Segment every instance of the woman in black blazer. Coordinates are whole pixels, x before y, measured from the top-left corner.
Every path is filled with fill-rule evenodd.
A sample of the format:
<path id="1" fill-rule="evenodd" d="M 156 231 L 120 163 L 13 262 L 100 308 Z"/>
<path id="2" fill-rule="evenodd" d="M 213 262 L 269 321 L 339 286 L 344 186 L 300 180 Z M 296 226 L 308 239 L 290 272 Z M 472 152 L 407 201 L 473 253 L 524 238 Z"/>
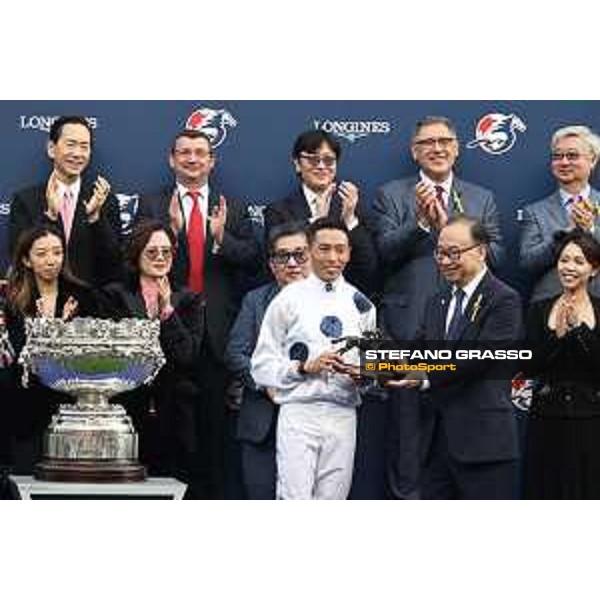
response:
<path id="1" fill-rule="evenodd" d="M 92 316 L 96 310 L 95 297 L 90 287 L 72 275 L 65 259 L 65 244 L 61 231 L 51 226 L 44 225 L 23 231 L 17 241 L 10 269 L 6 292 L 6 325 L 10 342 L 17 356 L 26 342 L 25 321 L 26 317 L 45 317 L 70 319 L 76 316 Z M 60 403 L 71 402 L 73 398 L 43 386 L 33 378 L 28 388 L 22 389 L 20 379 L 21 371 L 14 362 L 11 368 L 11 381 L 12 393 L 8 404 L 9 442 L 13 470 L 18 473 L 29 474 L 40 457 L 43 433 Z"/>
<path id="2" fill-rule="evenodd" d="M 169 280 L 176 248 L 176 239 L 171 229 L 156 221 L 143 221 L 133 229 L 125 250 L 125 258 L 128 275 L 124 283 L 109 284 L 99 294 L 102 315 L 111 318 L 147 318 L 160 320 L 160 342 L 167 361 L 152 384 L 119 396 L 116 400 L 123 404 L 132 417 L 139 435 L 140 461 L 148 467 L 150 475 L 177 477 L 190 485 L 188 496 L 194 496 L 193 489 L 196 459 L 196 406 L 199 391 L 194 383 L 194 371 L 198 369 L 199 354 L 203 332 L 203 296 L 186 290 L 173 290 Z"/>
<path id="3" fill-rule="evenodd" d="M 563 291 L 559 296 L 537 302 L 531 306 L 527 324 L 527 341 L 533 352 L 533 360 L 525 362 L 525 375 L 536 379 L 529 417 L 525 458 L 525 497 L 535 499 L 600 499 L 600 299 L 590 295 L 588 291 L 589 280 L 597 274 L 600 267 L 600 244 L 589 234 L 578 228 L 564 235 L 558 244 L 556 268 Z"/>

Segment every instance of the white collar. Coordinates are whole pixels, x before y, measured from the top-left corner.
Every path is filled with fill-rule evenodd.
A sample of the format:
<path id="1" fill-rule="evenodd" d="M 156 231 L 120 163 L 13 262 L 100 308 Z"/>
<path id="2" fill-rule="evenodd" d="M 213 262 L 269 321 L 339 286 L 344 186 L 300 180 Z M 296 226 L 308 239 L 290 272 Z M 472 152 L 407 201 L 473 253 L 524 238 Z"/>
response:
<path id="1" fill-rule="evenodd" d="M 579 192 L 575 194 L 569 192 L 559 187 L 559 193 L 564 205 L 572 198 L 577 196 L 581 196 L 583 198 L 590 198 L 591 194 L 591 187 L 588 182 L 585 187 Z"/>
<path id="2" fill-rule="evenodd" d="M 424 170 L 420 170 L 419 175 L 420 179 L 427 184 L 434 187 L 437 186 L 441 186 L 444 190 L 446 198 L 448 197 L 451 191 L 453 183 L 453 172 L 451 171 L 447 178 L 442 182 L 435 182 L 422 171 Z"/>
<path id="3" fill-rule="evenodd" d="M 466 306 L 475 292 L 475 291 L 480 284 L 482 280 L 485 276 L 488 270 L 487 266 L 485 264 L 482 269 L 469 283 L 465 285 L 462 289 L 465 294 L 465 297 L 463 303 L 463 308 Z M 457 286 L 454 285 L 452 290 L 453 294 L 457 290 Z"/>
<path id="4" fill-rule="evenodd" d="M 56 178 L 57 186 L 57 190 L 58 194 L 61 199 L 64 197 L 66 191 L 68 190 L 71 192 L 73 199 L 77 200 L 78 199 L 81 187 L 81 178 L 79 177 L 74 183 L 70 184 L 66 184 L 60 180 L 61 179 Z"/>
<path id="5" fill-rule="evenodd" d="M 321 279 L 314 274 L 312 271 L 308 276 L 306 280 L 312 285 L 322 291 L 327 293 L 336 292 L 342 287 L 345 281 L 343 275 L 340 275 L 335 281 L 331 282 L 326 282 Z"/>
<path id="6" fill-rule="evenodd" d="M 178 195 L 182 199 L 189 196 L 190 192 L 189 188 L 178 182 L 177 181 L 176 186 Z M 205 200 L 208 198 L 209 190 L 208 182 L 207 182 L 199 188 L 199 192 L 203 200 Z"/>

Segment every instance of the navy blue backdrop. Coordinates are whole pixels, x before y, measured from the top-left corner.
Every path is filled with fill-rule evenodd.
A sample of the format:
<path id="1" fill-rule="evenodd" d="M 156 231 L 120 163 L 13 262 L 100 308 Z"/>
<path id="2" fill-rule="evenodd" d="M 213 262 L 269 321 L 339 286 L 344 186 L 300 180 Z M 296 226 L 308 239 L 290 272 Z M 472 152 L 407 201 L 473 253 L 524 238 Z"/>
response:
<path id="1" fill-rule="evenodd" d="M 45 151 L 48 126 L 53 117 L 63 114 L 83 114 L 96 129 L 92 169 L 107 177 L 116 193 L 128 196 L 153 192 L 169 182 L 168 149 L 174 133 L 186 125 L 205 128 L 216 140 L 218 161 L 214 177 L 226 194 L 252 204 L 252 213 L 258 220 L 261 206 L 286 195 L 296 179 L 290 162 L 290 148 L 299 131 L 319 126 L 339 135 L 344 149 L 338 177 L 357 182 L 368 205 L 380 183 L 416 172 L 407 147 L 415 120 L 428 114 L 446 115 L 456 123 L 462 144 L 457 171 L 464 178 L 494 190 L 510 252 L 501 276 L 523 290 L 523 282 L 514 266 L 518 206 L 546 195 L 554 188 L 549 169 L 549 140 L 554 129 L 570 124 L 584 124 L 600 131 L 600 102 L 596 101 L 270 101 L 199 101 L 1 101 L 0 105 L 0 269 L 7 267 L 6 234 L 10 197 L 18 189 L 44 180 L 50 170 Z M 362 438 L 361 444 L 369 446 L 358 453 L 355 497 L 377 496 L 381 480 L 382 414 L 373 409 L 364 416 L 369 435 Z M 482 143 L 470 143 L 479 138 Z"/>
<path id="2" fill-rule="evenodd" d="M 346 133 L 341 139 L 344 153 L 339 171 L 340 177 L 355 181 L 361 188 L 364 199 L 370 203 L 379 184 L 416 171 L 407 148 L 414 121 L 427 114 L 443 114 L 456 121 L 462 145 L 458 171 L 464 178 L 494 189 L 502 216 L 505 235 L 512 241 L 516 233 L 516 209 L 521 203 L 542 197 L 552 190 L 553 184 L 548 167 L 548 144 L 552 131 L 567 124 L 585 124 L 600 130 L 600 101 L 567 102 L 412 101 L 7 101 L 0 104 L 0 266 L 6 267 L 5 238 L 10 196 L 17 189 L 41 180 L 47 175 L 49 163 L 44 153 L 49 119 L 59 114 L 82 114 L 90 118 L 95 126 L 96 144 L 92 166 L 108 178 L 116 192 L 128 195 L 155 191 L 170 180 L 166 154 L 172 137 L 197 109 L 226 110 L 231 117 L 212 119 L 218 128 L 219 120 L 226 131 L 226 137 L 218 140 L 218 160 L 215 176 L 227 194 L 259 206 L 285 195 L 295 180 L 289 157 L 292 143 L 299 131 L 317 126 Z M 480 146 L 466 148 L 467 143 L 475 138 L 477 122 L 487 114 L 516 115 L 525 126 L 525 131 L 517 131 L 513 147 L 501 154 L 490 154 Z M 210 110 L 196 113 L 194 124 L 210 126 Z M 518 284 L 518 276 L 508 261 L 504 276 Z M 347 138 L 360 129 L 372 131 L 353 141 Z"/>

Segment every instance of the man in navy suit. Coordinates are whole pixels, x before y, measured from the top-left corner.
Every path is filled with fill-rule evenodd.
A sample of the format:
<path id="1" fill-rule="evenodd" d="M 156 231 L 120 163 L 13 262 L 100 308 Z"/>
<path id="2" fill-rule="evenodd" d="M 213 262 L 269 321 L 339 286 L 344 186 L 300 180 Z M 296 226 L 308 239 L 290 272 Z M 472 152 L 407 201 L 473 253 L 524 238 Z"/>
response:
<path id="1" fill-rule="evenodd" d="M 364 210 L 361 205 L 358 186 L 349 181 L 336 182 L 338 164 L 341 157 L 341 147 L 339 141 L 331 135 L 321 130 L 309 130 L 299 135 L 295 142 L 292 153 L 293 164 L 299 180 L 299 186 L 286 198 L 268 205 L 265 211 L 265 229 L 267 234 L 273 226 L 294 221 L 307 226 L 318 218 L 327 217 L 342 221 L 348 229 L 352 251 L 350 262 L 345 271 L 344 275 L 348 281 L 371 298 L 376 291 L 377 281 L 377 255 L 371 232 L 365 220 Z"/>
<path id="2" fill-rule="evenodd" d="M 510 398 L 511 380 L 505 364 L 491 360 L 455 360 L 456 370 L 432 371 L 426 375 L 421 371 L 411 371 L 404 380 L 391 382 L 390 387 L 418 389 L 422 391 L 420 454 L 422 462 L 420 488 L 423 499 L 509 499 L 515 497 L 517 480 L 518 440 L 516 420 Z M 485 230 L 477 220 L 459 216 L 441 229 L 436 245 L 435 256 L 442 275 L 451 289 L 438 292 L 429 299 L 416 339 L 421 343 L 447 340 L 448 347 L 454 351 L 459 347 L 471 349 L 477 345 L 495 349 L 516 348 L 522 333 L 522 318 L 520 298 L 517 292 L 492 275 L 486 265 L 489 239 Z"/>
<path id="3" fill-rule="evenodd" d="M 101 285 L 120 279 L 122 275 L 121 240 L 121 227 L 118 200 L 110 192 L 110 184 L 100 176 L 94 182 L 83 175 L 90 162 L 93 144 L 91 128 L 83 116 L 63 116 L 54 121 L 50 129 L 46 152 L 54 165 L 47 182 L 17 192 L 11 202 L 9 221 L 9 247 L 12 254 L 20 234 L 25 230 L 35 226 L 52 224 L 61 230 L 66 241 L 67 259 L 74 275 L 93 285 Z"/>
<path id="4" fill-rule="evenodd" d="M 555 253 L 558 246 L 555 233 L 578 227 L 590 232 L 600 242 L 600 192 L 591 187 L 589 181 L 600 156 L 600 137 L 586 126 L 567 126 L 556 131 L 553 135 L 551 143 L 551 169 L 559 188 L 548 197 L 525 206 L 521 213 L 521 232 L 519 262 L 522 269 L 530 275 L 533 288 L 531 302 L 558 295 L 562 290 L 555 269 L 556 260 Z M 590 281 L 590 292 L 600 296 L 600 280 L 596 277 Z"/>
<path id="5" fill-rule="evenodd" d="M 183 130 L 176 135 L 169 154 L 169 164 L 174 174 L 175 183 L 159 194 L 140 199 L 136 222 L 147 218 L 156 219 L 173 228 L 178 238 L 178 248 L 173 269 L 175 282 L 204 295 L 205 326 L 197 382 L 201 389 L 200 400 L 198 404 L 199 458 L 206 472 L 204 497 L 221 498 L 225 496 L 226 391 L 231 378 L 222 360 L 229 332 L 239 308 L 240 296 L 237 283 L 245 269 L 255 269 L 259 254 L 259 247 L 245 206 L 224 197 L 209 179 L 217 160 L 208 135 L 194 130 Z"/>
<path id="6" fill-rule="evenodd" d="M 307 236 L 303 227 L 295 222 L 276 226 L 270 231 L 268 243 L 269 266 L 275 280 L 250 292 L 244 298 L 241 309 L 232 329 L 224 358 L 229 369 L 245 385 L 238 420 L 237 437 L 241 444 L 242 470 L 245 490 L 249 499 L 275 499 L 276 473 L 275 444 L 275 434 L 278 408 L 269 395 L 269 391 L 257 388 L 250 374 L 250 362 L 266 310 L 271 301 L 283 287 L 292 282 L 307 277 L 310 271 L 310 259 Z"/>
<path id="7" fill-rule="evenodd" d="M 453 169 L 459 154 L 459 144 L 456 128 L 448 118 L 430 115 L 417 123 L 412 137 L 411 154 L 420 169 L 418 175 L 389 182 L 382 186 L 374 202 L 373 213 L 375 237 L 384 273 L 383 303 L 381 309 L 383 328 L 392 339 L 409 340 L 413 338 L 423 314 L 426 299 L 439 288 L 443 281 L 433 257 L 440 231 L 451 217 L 463 214 L 480 220 L 488 232 L 490 239 L 488 258 L 492 266 L 496 266 L 503 256 L 499 217 L 493 192 L 457 178 Z M 409 390 L 390 393 L 389 440 L 387 472 L 388 492 L 392 498 L 413 499 L 418 496 L 418 397 Z"/>

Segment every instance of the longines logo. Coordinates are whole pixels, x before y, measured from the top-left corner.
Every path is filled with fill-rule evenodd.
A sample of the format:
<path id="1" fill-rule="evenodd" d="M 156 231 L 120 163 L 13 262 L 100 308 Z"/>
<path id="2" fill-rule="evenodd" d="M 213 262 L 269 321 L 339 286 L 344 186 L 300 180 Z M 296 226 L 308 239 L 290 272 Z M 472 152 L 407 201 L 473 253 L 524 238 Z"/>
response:
<path id="1" fill-rule="evenodd" d="M 390 122 L 381 120 L 359 121 L 331 120 L 315 120 L 313 121 L 315 129 L 319 129 L 345 139 L 353 143 L 359 139 L 375 134 L 386 135 L 390 133 L 392 128 Z"/>
<path id="2" fill-rule="evenodd" d="M 19 125 L 21 130 L 38 130 L 44 132 L 49 132 L 51 125 L 60 116 L 56 115 L 52 116 L 46 115 L 21 115 L 19 118 Z M 92 131 L 98 127 L 98 119 L 95 117 L 85 117 Z"/>

